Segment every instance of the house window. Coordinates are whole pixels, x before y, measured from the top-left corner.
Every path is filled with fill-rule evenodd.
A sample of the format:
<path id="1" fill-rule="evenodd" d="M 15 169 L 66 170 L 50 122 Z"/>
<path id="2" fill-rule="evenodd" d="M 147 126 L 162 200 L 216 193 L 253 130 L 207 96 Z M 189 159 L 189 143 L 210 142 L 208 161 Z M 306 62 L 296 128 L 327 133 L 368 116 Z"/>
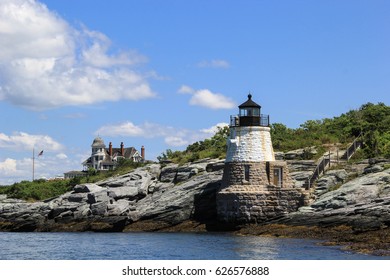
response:
<path id="1" fill-rule="evenodd" d="M 248 165 L 244 165 L 244 180 L 248 182 L 249 182 L 250 178 L 250 166 Z"/>

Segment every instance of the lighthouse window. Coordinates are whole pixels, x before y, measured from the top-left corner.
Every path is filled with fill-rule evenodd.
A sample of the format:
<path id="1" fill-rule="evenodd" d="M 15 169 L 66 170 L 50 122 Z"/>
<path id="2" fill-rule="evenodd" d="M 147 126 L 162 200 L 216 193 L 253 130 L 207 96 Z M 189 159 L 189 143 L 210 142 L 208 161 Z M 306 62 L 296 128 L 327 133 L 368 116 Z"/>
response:
<path id="1" fill-rule="evenodd" d="M 274 172 L 274 184 L 275 186 L 282 187 L 283 179 L 283 171 L 282 167 L 275 167 Z"/>
<path id="2" fill-rule="evenodd" d="M 244 179 L 245 181 L 249 181 L 250 177 L 250 167 L 249 165 L 245 165 L 244 168 Z"/>
<path id="3" fill-rule="evenodd" d="M 230 139 L 235 139 L 236 137 L 236 130 L 231 130 L 230 133 Z"/>

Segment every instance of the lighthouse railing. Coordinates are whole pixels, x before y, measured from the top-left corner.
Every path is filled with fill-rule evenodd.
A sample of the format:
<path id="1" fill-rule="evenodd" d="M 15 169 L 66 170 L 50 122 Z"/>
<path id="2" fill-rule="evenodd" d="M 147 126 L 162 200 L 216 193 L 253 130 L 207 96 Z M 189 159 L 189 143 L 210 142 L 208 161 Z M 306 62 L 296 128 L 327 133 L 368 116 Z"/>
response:
<path id="1" fill-rule="evenodd" d="M 232 127 L 236 127 L 241 125 L 240 122 L 240 118 L 250 118 L 252 119 L 252 123 L 255 123 L 256 125 L 266 127 L 270 126 L 270 120 L 269 115 L 267 115 L 261 114 L 261 115 L 257 117 L 255 116 L 249 116 L 231 115 L 230 118 L 230 126 Z M 253 122 L 253 118 L 258 118 L 258 121 L 254 122 Z M 246 125 L 244 124 L 243 124 L 244 126 Z"/>

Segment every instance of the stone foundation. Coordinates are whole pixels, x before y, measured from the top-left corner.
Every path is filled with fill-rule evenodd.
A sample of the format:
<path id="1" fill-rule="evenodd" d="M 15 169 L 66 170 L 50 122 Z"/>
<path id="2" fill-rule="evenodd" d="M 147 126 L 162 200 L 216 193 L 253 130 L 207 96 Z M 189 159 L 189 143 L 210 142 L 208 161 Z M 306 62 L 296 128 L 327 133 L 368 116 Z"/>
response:
<path id="1" fill-rule="evenodd" d="M 263 223 L 267 221 L 284 215 L 290 212 L 294 212 L 304 204 L 304 195 L 300 190 L 291 188 L 287 189 L 283 189 L 272 186 L 255 186 L 247 187 L 240 185 L 236 185 L 221 191 L 217 194 L 217 213 L 220 221 L 225 223 L 234 224 Z"/>
<path id="2" fill-rule="evenodd" d="M 270 161 L 268 162 L 229 162 L 225 163 L 224 172 L 221 188 L 218 193 L 216 198 L 217 208 L 217 213 L 220 221 L 226 223 L 234 224 L 263 223 L 267 221 L 284 215 L 290 212 L 295 212 L 300 207 L 304 205 L 305 197 L 301 189 L 292 189 L 293 183 L 288 171 L 287 163 L 283 161 Z"/>

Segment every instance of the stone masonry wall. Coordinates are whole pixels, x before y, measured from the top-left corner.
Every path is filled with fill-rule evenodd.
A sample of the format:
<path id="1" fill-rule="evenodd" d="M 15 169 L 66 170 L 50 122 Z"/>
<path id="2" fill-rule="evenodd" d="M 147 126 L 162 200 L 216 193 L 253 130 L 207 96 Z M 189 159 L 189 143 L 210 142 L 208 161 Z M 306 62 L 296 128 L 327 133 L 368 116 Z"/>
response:
<path id="1" fill-rule="evenodd" d="M 272 161 L 270 162 L 251 162 L 225 163 L 223 179 L 222 185 L 224 189 L 225 188 L 234 186 L 235 188 L 239 187 L 240 188 L 248 186 L 256 186 L 257 190 L 262 189 L 266 186 L 274 184 L 274 172 L 273 172 L 275 168 L 282 168 L 282 177 L 283 181 L 282 184 L 282 188 L 289 188 L 293 186 L 293 183 L 290 175 L 289 174 L 287 163 L 283 161 Z M 245 175 L 245 166 L 248 166 L 249 170 L 249 180 L 246 180 Z"/>
<path id="2" fill-rule="evenodd" d="M 266 221 L 283 215 L 287 213 L 295 211 L 304 204 L 304 196 L 300 189 L 292 189 L 293 183 L 289 174 L 286 161 L 271 161 L 269 162 L 233 162 L 225 163 L 224 172 L 221 188 L 216 197 L 218 217 L 222 222 L 235 224 L 256 223 L 261 223 Z M 281 186 L 274 186 L 274 168 L 282 168 L 282 182 Z M 245 166 L 249 166 L 249 173 L 245 179 Z"/>
<path id="3" fill-rule="evenodd" d="M 230 189 L 220 191 L 217 195 L 217 213 L 220 221 L 231 224 L 263 223 L 267 221 L 284 215 L 290 212 L 294 212 L 303 205 L 304 196 L 299 189 L 282 189 L 269 186 L 267 190 L 257 191 L 230 191 Z"/>

